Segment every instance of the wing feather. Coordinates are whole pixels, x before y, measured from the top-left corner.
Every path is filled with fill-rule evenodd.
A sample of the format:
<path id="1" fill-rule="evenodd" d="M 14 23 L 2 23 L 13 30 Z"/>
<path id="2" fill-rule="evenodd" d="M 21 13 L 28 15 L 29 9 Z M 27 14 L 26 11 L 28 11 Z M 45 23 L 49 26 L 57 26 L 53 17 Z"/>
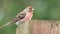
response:
<path id="1" fill-rule="evenodd" d="M 13 17 L 13 21 L 16 22 L 24 18 L 25 18 L 26 14 L 26 12 L 20 12 L 14 19 Z"/>

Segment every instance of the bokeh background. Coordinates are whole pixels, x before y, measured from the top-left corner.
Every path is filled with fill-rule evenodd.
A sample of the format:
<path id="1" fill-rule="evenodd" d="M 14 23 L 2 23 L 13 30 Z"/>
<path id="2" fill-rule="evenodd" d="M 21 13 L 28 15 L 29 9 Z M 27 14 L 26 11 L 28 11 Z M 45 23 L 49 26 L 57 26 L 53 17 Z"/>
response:
<path id="1" fill-rule="evenodd" d="M 21 11 L 28 6 L 33 6 L 35 8 L 34 13 L 34 15 L 32 19 L 35 20 L 60 20 L 60 0 L 0 0 L 0 25 L 2 25 L 6 23 L 14 17 Z M 0 34 L 15 34 L 15 30 L 16 26 L 14 23 L 14 25 L 8 26 L 2 29 L 0 29 Z"/>

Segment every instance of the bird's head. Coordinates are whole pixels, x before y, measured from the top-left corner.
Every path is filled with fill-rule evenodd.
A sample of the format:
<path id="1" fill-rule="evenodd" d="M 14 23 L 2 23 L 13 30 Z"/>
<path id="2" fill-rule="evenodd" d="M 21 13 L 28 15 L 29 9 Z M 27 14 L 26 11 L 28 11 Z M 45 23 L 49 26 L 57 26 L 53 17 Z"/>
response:
<path id="1" fill-rule="evenodd" d="M 31 6 L 29 6 L 24 9 L 27 13 L 27 11 L 30 12 L 31 12 L 35 9 Z"/>

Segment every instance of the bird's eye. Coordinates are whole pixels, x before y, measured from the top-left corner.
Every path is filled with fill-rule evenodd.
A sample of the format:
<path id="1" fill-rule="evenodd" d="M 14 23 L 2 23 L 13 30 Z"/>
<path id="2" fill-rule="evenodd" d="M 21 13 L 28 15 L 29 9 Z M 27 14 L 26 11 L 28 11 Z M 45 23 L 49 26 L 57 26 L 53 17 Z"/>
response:
<path id="1" fill-rule="evenodd" d="M 33 8 L 28 8 L 31 9 Z"/>

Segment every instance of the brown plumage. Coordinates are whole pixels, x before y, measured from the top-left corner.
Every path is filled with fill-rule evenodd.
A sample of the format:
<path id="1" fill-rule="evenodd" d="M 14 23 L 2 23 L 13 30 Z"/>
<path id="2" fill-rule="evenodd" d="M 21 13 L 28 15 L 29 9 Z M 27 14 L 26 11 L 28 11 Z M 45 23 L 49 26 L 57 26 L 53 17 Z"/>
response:
<path id="1" fill-rule="evenodd" d="M 31 19 L 33 15 L 33 10 L 32 6 L 29 6 L 26 8 L 21 12 L 16 15 L 18 16 L 16 16 L 7 23 L 1 26 L 0 27 L 1 28 L 6 26 L 17 22 L 18 23 L 22 21 L 23 22 L 24 22 L 28 20 L 32 20 Z"/>

